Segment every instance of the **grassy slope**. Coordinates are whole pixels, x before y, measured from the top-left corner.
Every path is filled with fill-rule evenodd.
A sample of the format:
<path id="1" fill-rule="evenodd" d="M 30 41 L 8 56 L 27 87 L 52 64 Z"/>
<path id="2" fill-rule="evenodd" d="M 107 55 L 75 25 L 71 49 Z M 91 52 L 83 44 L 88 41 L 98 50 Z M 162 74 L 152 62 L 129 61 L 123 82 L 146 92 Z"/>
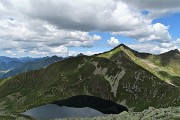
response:
<path id="1" fill-rule="evenodd" d="M 46 104 L 44 103 L 65 98 L 78 94 L 86 94 L 84 90 L 84 84 L 89 84 L 88 86 L 90 90 L 95 90 L 91 84 L 93 84 L 93 82 L 97 84 L 101 83 L 105 85 L 106 84 L 108 90 L 108 82 L 104 81 L 104 77 L 103 79 L 102 76 L 98 75 L 94 76 L 91 76 L 93 69 L 94 71 L 94 66 L 93 66 L 87 62 L 86 64 L 85 60 L 87 58 L 83 58 L 79 57 L 81 58 L 76 58 L 68 59 L 68 60 L 56 63 L 50 66 L 45 69 L 42 69 L 38 71 L 32 71 L 26 74 L 22 74 L 10 79 L 9 81 L 4 83 L 2 87 L 1 85 L 0 91 L 0 95 L 1 101 L 7 100 L 5 101 L 7 101 L 5 106 L 8 111 L 13 111 L 17 109 L 20 111 L 27 109 L 29 107 L 37 106 L 41 104 Z M 105 93 L 101 95 L 97 92 L 95 91 L 90 93 L 93 95 L 100 96 L 105 98 L 109 98 L 107 97 L 111 95 L 110 91 L 109 94 Z M 86 67 L 84 69 L 83 65 L 82 68 L 76 71 L 77 65 L 82 63 L 83 64 L 84 63 Z M 97 79 L 98 79 L 98 81 L 94 81 L 92 80 Z M 108 92 L 107 90 L 104 90 L 104 92 Z M 79 78 L 81 75 L 81 79 Z M 107 88 L 103 88 L 101 89 L 105 89 Z M 107 96 L 102 96 L 105 95 Z"/>
<path id="2" fill-rule="evenodd" d="M 149 71 L 153 74 L 158 77 L 162 80 L 166 81 L 168 83 L 173 84 L 176 86 L 180 86 L 180 54 L 179 52 L 174 50 L 163 54 L 158 55 L 154 55 L 146 53 L 139 53 L 131 49 L 124 45 L 121 45 L 108 52 L 101 54 L 97 55 L 97 57 L 103 57 L 109 59 L 115 54 L 118 52 L 122 51 L 126 53 L 135 63 Z"/>
<path id="3" fill-rule="evenodd" d="M 147 62 L 151 65 L 153 64 L 154 67 L 151 68 L 156 72 L 157 76 L 176 85 L 176 86 L 180 86 L 180 53 L 175 51 L 172 51 L 158 55 L 152 55 L 144 59 L 146 63 Z"/>

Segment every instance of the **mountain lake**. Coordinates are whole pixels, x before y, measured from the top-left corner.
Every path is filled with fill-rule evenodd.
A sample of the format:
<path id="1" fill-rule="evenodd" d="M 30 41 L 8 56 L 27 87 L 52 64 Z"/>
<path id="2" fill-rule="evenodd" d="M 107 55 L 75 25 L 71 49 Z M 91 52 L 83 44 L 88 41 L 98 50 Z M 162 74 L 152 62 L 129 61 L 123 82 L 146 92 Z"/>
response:
<path id="1" fill-rule="evenodd" d="M 23 113 L 22 114 L 30 116 L 36 119 L 48 119 L 65 118 L 83 118 L 87 117 L 89 118 L 101 116 L 107 116 L 107 114 L 104 114 L 94 109 L 88 108 L 90 107 L 78 108 L 67 107 L 63 106 L 61 107 L 57 105 L 53 104 L 49 104 L 45 105 L 31 109 L 30 109 Z"/>

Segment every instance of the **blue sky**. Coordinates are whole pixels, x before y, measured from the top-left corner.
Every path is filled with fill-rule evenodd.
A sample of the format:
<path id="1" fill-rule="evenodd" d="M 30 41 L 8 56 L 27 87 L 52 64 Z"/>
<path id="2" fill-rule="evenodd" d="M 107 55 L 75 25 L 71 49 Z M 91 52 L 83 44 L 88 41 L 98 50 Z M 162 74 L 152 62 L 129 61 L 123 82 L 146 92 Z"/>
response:
<path id="1" fill-rule="evenodd" d="M 160 1 L 148 0 L 144 1 L 140 0 L 98 0 L 94 1 L 90 0 L 77 0 L 76 3 L 72 0 L 38 0 L 1 0 L 0 3 L 0 45 L 0 56 L 21 57 L 29 56 L 34 57 L 50 56 L 54 55 L 63 56 L 69 56 L 81 53 L 88 55 L 109 50 L 122 43 L 140 52 L 147 52 L 157 54 L 165 52 L 174 49 L 180 49 L 180 23 L 178 22 L 180 19 L 180 1 L 176 0 L 158 0 Z"/>
<path id="2" fill-rule="evenodd" d="M 171 26 L 169 27 L 169 31 L 173 38 L 174 39 L 180 38 L 180 21 L 179 23 L 180 17 L 180 13 L 176 13 L 168 15 L 167 15 L 161 18 L 157 19 L 156 19 L 152 22 L 157 23 L 158 22 L 162 23 L 167 26 Z"/>
<path id="3" fill-rule="evenodd" d="M 102 36 L 102 40 L 95 42 L 94 46 L 91 48 L 78 48 L 78 51 L 81 52 L 81 51 L 83 52 L 88 51 L 97 52 L 101 52 L 109 50 L 113 48 L 115 46 L 111 46 L 107 44 L 107 40 L 111 37 L 115 37 L 116 38 L 119 40 L 119 43 L 122 43 L 126 45 L 137 44 L 141 44 L 141 42 L 139 42 L 135 39 L 128 37 L 127 37 L 123 35 L 113 35 L 108 32 L 93 32 L 90 34 L 97 34 L 101 36 Z M 179 23 L 180 17 L 180 13 L 176 13 L 172 14 L 169 14 L 164 16 L 160 18 L 155 19 L 154 18 L 153 23 L 161 23 L 167 26 L 169 26 L 169 28 L 168 30 L 170 34 L 172 37 L 172 41 L 174 41 L 179 38 L 180 38 L 180 21 Z M 73 48 L 75 47 L 71 48 L 69 49 L 71 50 L 77 50 L 77 48 Z M 179 50 L 180 46 L 178 43 L 178 48 Z M 156 51 L 158 52 L 153 52 L 158 54 L 160 52 Z M 157 44 L 152 42 L 151 44 Z M 140 50 L 142 53 L 143 51 Z M 149 51 L 144 51 L 146 52 L 148 52 Z M 136 49 L 138 50 L 140 49 Z"/>

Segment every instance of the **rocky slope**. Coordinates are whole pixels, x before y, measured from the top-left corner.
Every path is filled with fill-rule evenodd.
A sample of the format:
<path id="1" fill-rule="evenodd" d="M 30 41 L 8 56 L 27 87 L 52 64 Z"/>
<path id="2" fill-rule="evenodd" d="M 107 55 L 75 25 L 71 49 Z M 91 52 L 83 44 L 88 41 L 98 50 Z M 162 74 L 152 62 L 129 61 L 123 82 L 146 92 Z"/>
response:
<path id="1" fill-rule="evenodd" d="M 87 118 L 74 118 L 62 119 L 65 120 L 180 120 L 180 107 L 172 107 L 156 109 L 152 107 L 149 107 L 149 108 L 141 112 L 123 112 L 117 115 L 108 115 L 107 117 L 103 117 Z M 57 120 L 61 120 L 59 119 L 54 119 Z"/>

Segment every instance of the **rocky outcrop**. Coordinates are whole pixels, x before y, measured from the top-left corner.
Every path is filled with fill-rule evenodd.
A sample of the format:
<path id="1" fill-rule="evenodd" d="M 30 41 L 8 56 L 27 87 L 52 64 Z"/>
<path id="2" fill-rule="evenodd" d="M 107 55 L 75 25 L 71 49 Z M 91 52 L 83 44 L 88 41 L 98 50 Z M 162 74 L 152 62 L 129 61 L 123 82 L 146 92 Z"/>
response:
<path id="1" fill-rule="evenodd" d="M 164 108 L 156 109 L 152 107 L 148 107 L 150 108 L 141 112 L 123 112 L 117 115 L 112 115 L 112 114 L 106 117 L 102 117 L 88 118 L 78 118 L 78 120 L 180 120 L 180 107 L 174 107 Z M 76 118 L 69 119 L 68 117 L 68 120 L 77 120 L 77 118 L 75 119 Z M 58 120 L 57 118 L 56 120 Z M 65 120 L 67 120 L 66 118 Z"/>

